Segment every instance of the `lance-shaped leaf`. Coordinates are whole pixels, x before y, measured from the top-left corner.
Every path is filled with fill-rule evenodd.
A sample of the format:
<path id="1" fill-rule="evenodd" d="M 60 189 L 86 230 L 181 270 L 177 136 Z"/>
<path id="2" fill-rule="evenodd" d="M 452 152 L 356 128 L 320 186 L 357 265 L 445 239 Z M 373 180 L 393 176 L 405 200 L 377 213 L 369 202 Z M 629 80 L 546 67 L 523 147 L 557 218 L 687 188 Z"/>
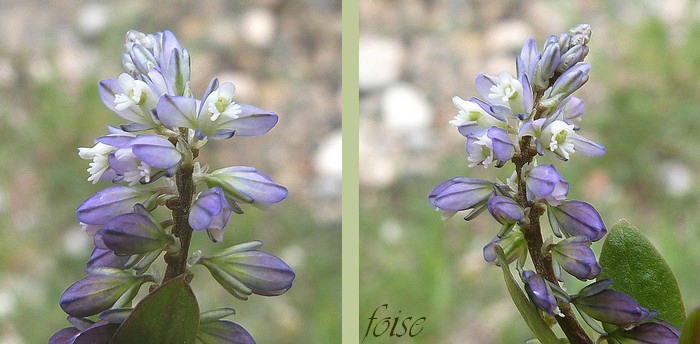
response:
<path id="1" fill-rule="evenodd" d="M 624 292 L 634 298 L 642 305 L 659 312 L 659 318 L 665 320 L 678 327 L 682 327 L 685 320 L 685 311 L 679 288 L 674 275 L 663 257 L 649 240 L 635 227 L 622 219 L 613 226 L 605 240 L 601 251 L 600 262 L 602 270 L 597 279 L 612 279 L 614 283 L 614 289 Z"/>
<path id="2" fill-rule="evenodd" d="M 98 233 L 100 234 L 104 245 L 119 255 L 129 255 L 145 253 L 153 251 L 160 251 L 168 245 L 174 242 L 174 239 L 168 234 L 162 228 L 139 203 L 134 208 L 134 212 L 129 213 L 116 216 L 108 221 Z"/>
<path id="3" fill-rule="evenodd" d="M 195 342 L 199 320 L 199 307 L 196 299 L 188 283 L 184 279 L 184 275 L 170 280 L 154 290 L 138 303 L 130 315 L 120 326 L 110 343 L 115 344 L 148 343 L 175 343 L 190 344 Z"/>
<path id="4" fill-rule="evenodd" d="M 295 277 L 293 270 L 279 258 L 266 252 L 251 249 L 246 251 L 225 250 L 218 254 L 211 257 L 202 257 L 196 263 L 206 267 L 217 282 L 234 296 L 244 300 L 253 293 L 265 296 L 274 296 L 282 294 L 290 288 Z"/>
<path id="5" fill-rule="evenodd" d="M 241 326 L 233 322 L 224 320 L 220 320 L 203 324 L 199 328 L 196 338 L 204 344 L 255 344 L 255 342 L 251 335 Z"/>
<path id="6" fill-rule="evenodd" d="M 95 268 L 88 270 L 89 275 L 68 287 L 61 296 L 60 305 L 63 310 L 70 315 L 76 317 L 83 317 L 96 314 L 109 308 L 117 302 L 121 296 L 128 292 L 133 288 L 137 289 L 151 277 L 149 276 L 135 276 L 129 272 L 113 268 Z"/>

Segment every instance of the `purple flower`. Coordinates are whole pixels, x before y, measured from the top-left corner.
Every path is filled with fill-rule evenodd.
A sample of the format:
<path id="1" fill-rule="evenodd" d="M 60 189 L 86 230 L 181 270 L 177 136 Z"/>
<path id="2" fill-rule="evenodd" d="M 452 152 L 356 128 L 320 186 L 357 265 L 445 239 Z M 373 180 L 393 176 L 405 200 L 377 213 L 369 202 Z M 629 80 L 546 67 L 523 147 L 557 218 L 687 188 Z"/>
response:
<path id="1" fill-rule="evenodd" d="M 605 336 L 608 340 L 615 340 L 615 343 L 626 344 L 642 344 L 646 343 L 661 344 L 678 344 L 680 337 L 680 330 L 670 323 L 660 320 L 655 320 L 653 321 L 644 323 L 627 330 L 622 329 Z"/>
<path id="2" fill-rule="evenodd" d="M 259 242 L 251 242 L 234 246 L 224 250 L 210 257 L 201 257 L 194 263 L 205 266 L 218 283 L 234 296 L 244 300 L 252 293 L 265 296 L 274 296 L 282 294 L 290 288 L 295 277 L 293 270 L 279 258 L 266 252 L 255 250 L 263 244 Z"/>
<path id="3" fill-rule="evenodd" d="M 563 240 L 555 244 L 550 246 L 552 258 L 566 271 L 573 276 L 583 281 L 595 278 L 601 272 L 601 266 L 597 261 L 594 253 L 590 247 L 591 243 L 588 238 L 580 236 L 574 236 Z"/>
<path id="4" fill-rule="evenodd" d="M 459 132 L 466 137 L 472 134 L 482 133 L 487 128 L 495 126 L 502 126 L 506 125 L 506 119 L 505 114 L 509 114 L 510 110 L 504 107 L 495 107 L 488 103 L 476 98 L 472 98 L 467 101 L 457 96 L 452 98 L 453 103 L 458 109 L 458 114 L 449 123 L 458 128 Z"/>
<path id="5" fill-rule="evenodd" d="M 523 174 L 526 184 L 526 192 L 528 200 L 533 201 L 540 198 L 544 198 L 547 203 L 555 206 L 561 204 L 565 199 L 568 193 L 569 185 L 556 170 L 553 165 L 538 165 Z"/>
<path id="6" fill-rule="evenodd" d="M 233 322 L 224 320 L 217 320 L 217 321 L 200 324 L 197 334 L 197 339 L 204 344 L 217 344 L 221 343 L 242 344 L 255 344 L 255 342 L 251 335 L 241 326 Z"/>
<path id="7" fill-rule="evenodd" d="M 105 223 L 114 216 L 125 213 L 130 212 L 135 204 L 145 201 L 152 193 L 135 189 L 126 186 L 116 185 L 101 190 L 80 204 L 77 209 L 76 214 L 79 221 L 86 224 L 95 225 L 101 225 Z"/>
<path id="8" fill-rule="evenodd" d="M 588 156 L 601 156 L 605 154 L 606 150 L 603 146 L 588 139 L 574 132 L 575 126 L 564 121 L 563 114 L 561 110 L 557 112 L 557 114 L 547 119 L 541 118 L 533 121 L 527 122 L 520 127 L 519 132 L 519 137 L 528 136 L 535 137 L 539 152 L 543 154 L 543 150 L 549 150 L 559 158 L 563 160 L 568 160 L 571 153 L 576 151 Z"/>
<path id="9" fill-rule="evenodd" d="M 510 225 L 521 222 L 526 217 L 522 209 L 512 198 L 505 196 L 494 196 L 492 195 L 486 203 L 487 208 L 493 217 L 501 224 L 506 225 Z"/>
<path id="10" fill-rule="evenodd" d="M 115 254 L 112 250 L 95 247 L 92 252 L 90 257 L 86 265 L 86 270 L 99 267 L 108 267 L 121 269 L 125 267 L 129 262 L 132 258 L 129 256 L 119 256 Z"/>
<path id="11" fill-rule="evenodd" d="M 143 283 L 148 280 L 151 276 L 136 276 L 129 272 L 118 269 L 110 268 L 95 268 L 88 270 L 89 275 L 68 287 L 61 296 L 60 303 L 61 308 L 68 314 L 75 317 L 84 317 L 94 315 L 111 307 L 123 294 L 130 293 L 132 298 Z"/>
<path id="12" fill-rule="evenodd" d="M 524 44 L 521 50 L 520 55 L 516 57 L 516 65 L 519 77 L 519 78 L 524 75 L 529 80 L 533 81 L 534 79 L 535 69 L 541 57 L 541 55 L 538 50 L 534 39 L 530 37 Z"/>
<path id="13" fill-rule="evenodd" d="M 273 128 L 278 121 L 278 117 L 275 113 L 266 111 L 251 105 L 233 102 L 233 95 L 236 89 L 232 83 L 226 82 L 219 87 L 218 79 L 214 79 L 210 84 L 201 102 L 194 98 L 166 95 L 161 97 L 156 107 L 156 113 L 158 118 L 164 125 L 172 128 L 177 127 L 194 128 L 199 138 L 208 137 L 215 139 L 222 139 L 229 138 L 235 135 L 242 136 L 252 136 L 264 134 Z"/>
<path id="14" fill-rule="evenodd" d="M 516 260 L 521 259 L 523 263 L 526 258 L 528 253 L 526 244 L 523 233 L 519 230 L 511 230 L 501 237 L 495 236 L 483 249 L 483 256 L 485 260 L 490 263 L 496 263 L 496 265 L 500 267 L 494 247 L 497 244 L 502 247 L 505 254 L 506 262 L 509 264 Z"/>
<path id="15" fill-rule="evenodd" d="M 530 270 L 524 270 L 521 277 L 525 285 L 525 289 L 530 299 L 535 305 L 549 314 L 554 315 L 560 315 L 561 313 L 553 293 L 550 287 L 542 276 Z"/>
<path id="16" fill-rule="evenodd" d="M 561 238 L 561 230 L 568 236 L 582 236 L 593 242 L 602 238 L 606 234 L 607 230 L 599 214 L 593 206 L 588 203 L 581 201 L 567 200 L 556 206 L 550 206 L 547 208 L 550 225 L 557 236 Z"/>
<path id="17" fill-rule="evenodd" d="M 477 209 L 484 205 L 490 196 L 494 191 L 493 183 L 479 179 L 464 177 L 455 177 L 444 181 L 437 185 L 430 193 L 428 197 L 428 201 L 439 210 L 444 212 L 451 216 L 456 212 L 473 208 Z"/>
<path id="18" fill-rule="evenodd" d="M 617 290 L 607 289 L 613 281 L 605 279 L 592 284 L 583 288 L 577 295 L 573 297 L 571 302 L 576 306 L 578 310 L 587 314 L 593 318 L 605 323 L 608 323 L 620 326 L 627 326 L 640 323 L 651 318 L 657 314 L 641 306 L 636 300 L 624 293 Z"/>
<path id="19" fill-rule="evenodd" d="M 156 105 L 158 101 L 158 97 L 147 83 L 141 80 L 135 79 L 129 74 L 123 73 L 116 79 L 107 79 L 99 81 L 99 94 L 104 105 L 121 117 L 134 123 L 141 124 L 140 129 L 148 129 L 156 127 L 161 124 L 152 116 L 151 111 Z"/>
<path id="20" fill-rule="evenodd" d="M 267 175 L 259 171 L 252 167 L 242 166 L 234 166 L 216 170 L 203 178 L 210 188 L 217 186 L 222 188 L 227 197 L 239 202 L 262 206 L 270 204 L 279 203 L 287 197 L 288 192 L 285 187 L 275 182 Z"/>
<path id="21" fill-rule="evenodd" d="M 479 134 L 472 134 L 467 137 L 466 149 L 468 154 L 469 167 L 473 167 L 477 165 L 483 165 L 486 169 L 494 160 L 496 163 L 496 167 L 501 167 L 514 156 L 514 147 L 510 140 L 510 138 L 506 131 L 497 127 L 492 127 L 485 131 Z"/>
<path id="22" fill-rule="evenodd" d="M 158 222 L 153 218 L 144 207 L 138 204 L 134 206 L 134 212 L 119 215 L 112 218 L 104 225 L 104 228 L 98 231 L 104 245 L 118 255 L 131 255 L 163 250 L 168 245 L 174 243 L 173 237 L 165 232 Z"/>
<path id="23" fill-rule="evenodd" d="M 145 34 L 131 29 L 126 35 L 125 50 L 122 60 L 125 69 L 133 75 L 149 76 L 145 81 L 152 79 L 153 71 L 158 70 L 167 85 L 164 89 L 171 95 L 184 95 L 190 79 L 190 62 L 188 50 L 182 48 L 174 34 L 168 30 L 154 34 Z"/>
<path id="24" fill-rule="evenodd" d="M 163 137 L 158 135 L 139 135 L 125 142 L 109 155 L 109 164 L 118 176 L 114 182 L 127 181 L 131 187 L 138 183 L 144 184 L 149 183 L 159 178 L 164 175 L 169 177 L 174 175 L 182 159 L 182 155 L 170 141 Z M 114 141 L 116 137 L 101 137 L 96 141 L 105 143 Z"/>
<path id="25" fill-rule="evenodd" d="M 227 201 L 222 187 L 216 186 L 201 193 L 193 203 L 189 217 L 189 224 L 191 228 L 197 231 L 207 230 L 209 236 L 212 241 L 217 242 L 223 240 L 223 230 L 230 218 L 232 212 L 232 208 Z"/>
<path id="26" fill-rule="evenodd" d="M 524 105 L 523 96 L 525 92 L 531 92 L 528 85 L 523 85 L 521 80 L 514 78 L 509 72 L 502 72 L 497 76 L 492 76 L 480 73 L 475 80 L 477 90 L 483 98 L 488 100 L 492 103 L 494 107 L 501 107 L 511 110 L 508 112 L 512 115 L 523 113 L 527 110 Z"/>

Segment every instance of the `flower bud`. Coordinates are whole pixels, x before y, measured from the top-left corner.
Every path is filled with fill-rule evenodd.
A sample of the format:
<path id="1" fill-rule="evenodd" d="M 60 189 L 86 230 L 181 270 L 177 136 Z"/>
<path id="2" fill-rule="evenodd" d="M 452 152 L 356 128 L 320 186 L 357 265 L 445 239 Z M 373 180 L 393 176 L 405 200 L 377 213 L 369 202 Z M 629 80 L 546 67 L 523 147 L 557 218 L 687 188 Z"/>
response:
<path id="1" fill-rule="evenodd" d="M 524 270 L 521 277 L 525 285 L 525 289 L 530 299 L 535 305 L 549 314 L 554 315 L 561 315 L 561 312 L 556 301 L 554 294 L 550 287 L 542 276 L 530 270 Z"/>
<path id="2" fill-rule="evenodd" d="M 153 251 L 160 251 L 165 248 L 168 244 L 172 244 L 174 240 L 172 236 L 166 233 L 163 229 L 141 205 L 138 204 L 134 206 L 134 212 L 116 216 L 109 220 L 99 232 L 105 246 L 119 255 L 129 255 L 145 253 Z"/>
<path id="3" fill-rule="evenodd" d="M 200 324 L 197 334 L 197 339 L 204 344 L 228 343 L 245 344 L 255 344 L 255 342 L 251 335 L 241 326 L 233 322 L 224 320 L 219 320 L 217 321 Z"/>
<path id="4" fill-rule="evenodd" d="M 679 342 L 680 334 L 680 330 L 671 324 L 661 320 L 656 320 L 654 321 L 644 323 L 627 330 L 622 329 L 609 334 L 604 338 L 614 339 L 615 343 L 626 344 L 651 343 L 658 344 L 676 344 Z"/>
<path id="5" fill-rule="evenodd" d="M 221 187 L 226 195 L 236 201 L 256 205 L 261 205 L 279 203 L 287 197 L 288 192 L 285 187 L 273 181 L 271 177 L 259 171 L 252 167 L 242 166 L 233 166 L 214 171 L 203 179 L 210 188 L 217 186 Z"/>
<path id="6" fill-rule="evenodd" d="M 79 205 L 76 212 L 77 219 L 83 223 L 93 225 L 101 225 L 105 223 L 114 216 L 130 212 L 135 204 L 145 201 L 152 193 L 135 189 L 127 186 L 116 185 L 111 186 L 99 191 Z"/>
<path id="7" fill-rule="evenodd" d="M 244 300 L 253 293 L 265 296 L 274 296 L 282 294 L 290 288 L 295 277 L 293 270 L 279 258 L 271 254 L 253 249 L 261 245 L 258 241 L 258 245 L 242 244 L 226 249 L 211 257 L 202 257 L 195 262 L 206 267 L 217 282 L 231 294 L 236 297 Z"/>
<path id="8" fill-rule="evenodd" d="M 580 63 L 568 69 L 561 75 L 557 79 L 551 87 L 546 91 L 541 101 L 541 105 L 548 108 L 555 108 L 567 97 L 577 90 L 589 80 L 590 63 Z"/>
<path id="9" fill-rule="evenodd" d="M 217 186 L 200 193 L 192 206 L 188 221 L 192 229 L 196 231 L 207 230 L 212 241 L 217 242 L 223 240 L 223 230 L 231 217 L 232 209 L 226 199 L 223 189 Z"/>
<path id="10" fill-rule="evenodd" d="M 524 220 L 525 216 L 523 209 L 511 198 L 506 196 L 494 196 L 492 195 L 487 202 L 487 208 L 491 214 L 500 224 L 507 225 L 518 223 Z"/>
<path id="11" fill-rule="evenodd" d="M 109 308 L 123 295 L 131 290 L 135 291 L 147 280 L 147 276 L 135 276 L 129 272 L 118 269 L 110 268 L 95 268 L 88 270 L 89 275 L 68 287 L 61 296 L 60 303 L 61 308 L 67 313 L 72 316 L 79 317 L 84 317 L 96 314 Z"/>
<path id="12" fill-rule="evenodd" d="M 549 85 L 549 81 L 554 75 L 560 63 L 560 48 L 557 41 L 557 37 L 551 34 L 545 43 L 541 59 L 537 63 L 535 70 L 533 84 L 536 90 L 545 90 Z"/>
<path id="13" fill-rule="evenodd" d="M 583 281 L 597 277 L 601 270 L 601 266 L 597 261 L 594 253 L 590 247 L 591 242 L 588 238 L 580 236 L 575 236 L 563 240 L 551 246 L 551 254 L 553 259 L 566 271 L 573 276 Z"/>
<path id="14" fill-rule="evenodd" d="M 596 209 L 588 203 L 580 201 L 566 200 L 556 207 L 552 206 L 548 206 L 548 215 L 550 224 L 555 234 L 560 237 L 561 235 L 560 229 L 568 236 L 583 236 L 592 241 L 596 241 L 602 238 L 607 231 L 602 219 Z"/>
<path id="15" fill-rule="evenodd" d="M 528 254 L 527 245 L 524 238 L 524 234 L 519 230 L 511 230 L 501 237 L 495 236 L 483 249 L 483 254 L 484 260 L 490 263 L 494 263 L 498 266 L 501 266 L 497 260 L 497 255 L 494 248 L 496 244 L 502 247 L 505 255 L 506 261 L 509 264 L 518 259 L 525 260 Z"/>
<path id="16" fill-rule="evenodd" d="M 569 183 L 565 181 L 557 171 L 553 165 L 538 165 L 531 169 L 525 174 L 526 192 L 527 199 L 531 201 L 538 199 L 543 198 L 551 205 L 559 205 L 567 196 L 569 188 Z"/>
<path id="17" fill-rule="evenodd" d="M 622 326 L 627 326 L 640 323 L 651 318 L 657 314 L 657 312 L 650 311 L 642 306 L 633 298 L 622 292 L 606 288 L 613 282 L 610 280 L 602 280 L 585 287 L 577 295 L 573 297 L 571 302 L 581 311 L 602 322 Z"/>
<path id="18" fill-rule="evenodd" d="M 489 197 L 494 191 L 493 183 L 480 179 L 464 177 L 455 177 L 444 181 L 437 185 L 431 192 L 428 197 L 429 202 L 439 210 L 449 212 L 453 212 L 477 208 L 485 204 Z"/>

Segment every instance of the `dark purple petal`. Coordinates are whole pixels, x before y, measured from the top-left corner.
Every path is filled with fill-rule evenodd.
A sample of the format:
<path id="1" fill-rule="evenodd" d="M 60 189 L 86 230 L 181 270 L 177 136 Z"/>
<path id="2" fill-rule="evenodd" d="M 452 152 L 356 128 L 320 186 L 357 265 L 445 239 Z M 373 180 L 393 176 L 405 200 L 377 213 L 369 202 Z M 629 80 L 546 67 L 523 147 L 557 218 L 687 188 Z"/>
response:
<path id="1" fill-rule="evenodd" d="M 541 58 L 537 63 L 534 75 L 533 82 L 537 89 L 544 89 L 549 85 L 549 81 L 554 74 L 560 62 L 560 48 L 558 44 L 557 36 L 553 35 L 550 35 L 545 43 L 544 49 L 542 53 Z"/>
<path id="2" fill-rule="evenodd" d="M 551 99 L 559 99 L 558 104 L 588 81 L 589 77 L 589 73 L 591 65 L 587 63 L 580 63 L 565 71 L 554 83 L 551 88 L 551 92 L 544 101 Z"/>
<path id="3" fill-rule="evenodd" d="M 111 218 L 117 215 L 130 212 L 135 204 L 143 202 L 151 193 L 137 190 L 130 187 L 117 185 L 108 187 L 98 192 L 79 205 L 76 212 L 77 217 L 79 221 L 87 224 L 98 225 L 104 224 Z"/>
<path id="4" fill-rule="evenodd" d="M 147 216 L 139 213 L 129 213 L 115 216 L 107 222 L 99 232 L 105 245 L 119 255 L 130 255 L 150 252 L 163 249 L 164 247 L 173 242 L 173 238 L 167 234 Z"/>
<path id="5" fill-rule="evenodd" d="M 585 237 L 577 236 L 565 239 L 552 246 L 551 254 L 554 260 L 567 272 L 577 278 L 583 281 L 595 278 L 601 272 L 601 266 L 597 261 L 594 253 L 591 248 L 589 239 Z"/>
<path id="6" fill-rule="evenodd" d="M 76 336 L 71 344 L 108 344 L 111 340 L 114 335 L 121 324 L 114 323 L 110 323 L 102 320 L 100 320 L 87 329 L 80 332 L 80 334 Z"/>
<path id="7" fill-rule="evenodd" d="M 522 278 L 525 283 L 525 289 L 531 301 L 539 308 L 552 315 L 559 314 L 560 311 L 553 293 L 551 289 L 542 276 L 526 269 L 522 274 Z"/>
<path id="8" fill-rule="evenodd" d="M 182 156 L 168 139 L 157 135 L 139 135 L 131 141 L 130 145 L 135 156 L 147 164 L 155 168 L 168 169 L 180 163 Z"/>
<path id="9" fill-rule="evenodd" d="M 470 209 L 486 202 L 488 197 L 494 192 L 493 183 L 479 179 L 463 177 L 456 177 L 444 181 L 437 185 L 431 192 L 428 197 L 429 202 L 438 209 L 450 211 L 458 211 Z"/>
<path id="10" fill-rule="evenodd" d="M 523 210 L 512 198 L 505 196 L 491 196 L 487 202 L 487 208 L 493 217 L 501 224 L 513 224 L 522 221 L 525 217 Z"/>
<path id="11" fill-rule="evenodd" d="M 47 344 L 65 344 L 69 342 L 75 336 L 80 332 L 77 328 L 73 327 L 64 328 L 53 334 L 49 339 Z"/>
<path id="12" fill-rule="evenodd" d="M 240 103 L 241 111 L 237 119 L 230 119 L 224 120 L 219 124 L 217 126 L 217 131 L 234 131 L 236 136 L 254 136 L 266 133 L 272 129 L 278 123 L 278 116 L 276 113 L 267 111 L 251 105 Z"/>
<path id="13" fill-rule="evenodd" d="M 200 325 L 196 338 L 204 344 L 222 344 L 226 343 L 235 344 L 255 344 L 255 342 L 251 335 L 241 326 L 233 322 L 224 320 L 221 320 Z"/>
<path id="14" fill-rule="evenodd" d="M 220 186 L 225 192 L 227 196 L 244 203 L 259 203 L 268 204 L 280 202 L 286 198 L 288 193 L 287 189 L 283 186 L 275 182 L 267 175 L 251 167 L 243 166 L 234 166 L 213 171 L 207 179 L 208 186 Z"/>
<path id="15" fill-rule="evenodd" d="M 68 314 L 75 317 L 84 317 L 96 314 L 109 308 L 126 292 L 136 283 L 142 279 L 127 272 L 118 269 L 106 268 L 93 269 L 89 275 L 68 287 L 61 296 L 60 303 L 61 308 Z"/>
<path id="16" fill-rule="evenodd" d="M 607 336 L 608 338 L 612 338 L 626 344 L 678 344 L 680 337 L 680 330 L 670 323 L 660 320 L 655 320 L 655 321 L 643 323 L 628 330 L 622 330 L 614 332 Z"/>
<path id="17" fill-rule="evenodd" d="M 197 119 L 197 101 L 193 98 L 167 95 L 163 95 L 159 100 L 155 110 L 158 118 L 166 127 L 181 127 L 196 128 Z"/>
<path id="18" fill-rule="evenodd" d="M 90 257 L 86 265 L 86 269 L 90 269 L 98 267 L 103 267 L 122 268 L 128 263 L 131 258 L 130 256 L 117 256 L 112 250 L 95 247 L 92 252 Z"/>
<path id="19" fill-rule="evenodd" d="M 636 300 L 624 293 L 614 290 L 606 289 L 594 294 L 582 296 L 578 295 L 573 298 L 572 302 L 579 310 L 600 321 L 621 326 L 626 326 L 639 323 L 649 319 L 657 314 L 641 306 Z"/>
<path id="20" fill-rule="evenodd" d="M 607 230 L 598 212 L 593 206 L 586 202 L 569 200 L 562 202 L 559 206 L 553 207 L 548 207 L 548 211 L 550 223 L 556 234 L 560 228 L 569 236 L 583 236 L 592 241 L 596 241 L 602 238 L 606 234 Z"/>

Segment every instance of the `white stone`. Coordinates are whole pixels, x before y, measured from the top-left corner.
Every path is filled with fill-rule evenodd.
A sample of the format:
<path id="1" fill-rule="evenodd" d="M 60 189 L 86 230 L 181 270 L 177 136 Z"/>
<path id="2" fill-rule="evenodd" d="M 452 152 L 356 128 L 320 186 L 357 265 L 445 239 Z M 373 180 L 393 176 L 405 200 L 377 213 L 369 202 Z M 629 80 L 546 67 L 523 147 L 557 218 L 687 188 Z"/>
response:
<path id="1" fill-rule="evenodd" d="M 243 34 L 242 38 L 251 44 L 258 47 L 264 47 L 269 46 L 273 39 L 276 28 L 276 25 L 273 14 L 268 10 L 264 8 L 256 8 L 249 10 L 243 15 L 241 23 L 241 29 L 243 30 Z"/>
<path id="2" fill-rule="evenodd" d="M 403 65 L 404 51 L 403 47 L 399 40 L 388 37 L 382 37 L 367 35 L 361 35 L 359 39 L 359 88 L 364 91 L 379 88 L 391 83 L 397 80 L 401 73 Z"/>
<path id="3" fill-rule="evenodd" d="M 433 115 L 431 107 L 423 93 L 412 86 L 407 84 L 396 84 L 388 88 L 383 95 L 381 104 L 383 125 L 389 130 L 395 131 L 400 134 L 409 134 L 424 131 L 430 127 Z"/>

